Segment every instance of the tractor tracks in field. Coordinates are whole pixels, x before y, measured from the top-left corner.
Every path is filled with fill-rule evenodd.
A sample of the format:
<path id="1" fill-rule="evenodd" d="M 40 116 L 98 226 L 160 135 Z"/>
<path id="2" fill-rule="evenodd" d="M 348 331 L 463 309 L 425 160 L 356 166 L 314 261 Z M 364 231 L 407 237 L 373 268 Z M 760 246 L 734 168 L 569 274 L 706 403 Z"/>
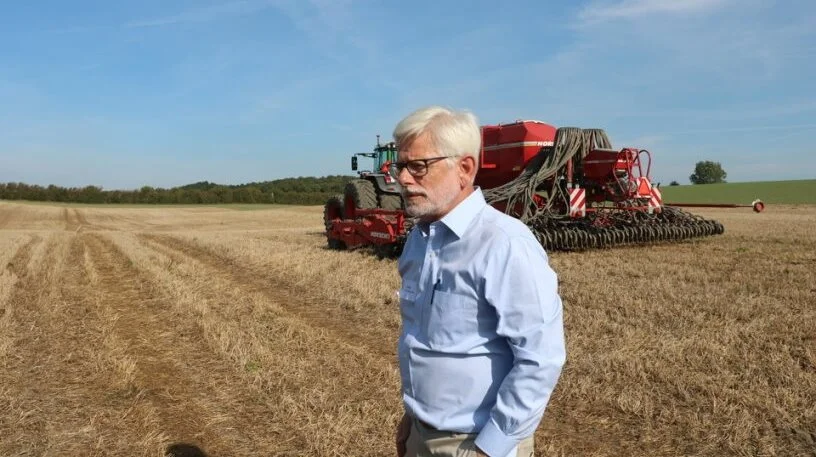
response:
<path id="1" fill-rule="evenodd" d="M 261 294 L 293 316 L 327 332 L 336 339 L 351 347 L 362 348 L 369 354 L 381 359 L 385 365 L 395 367 L 397 362 L 395 350 L 382 332 L 372 332 L 372 328 L 360 328 L 351 316 L 344 315 L 343 310 L 332 307 L 329 300 L 284 279 L 273 277 L 239 263 L 233 259 L 213 252 L 202 246 L 168 235 L 138 234 L 139 238 L 148 243 L 154 243 L 175 254 L 192 259 L 204 265 L 227 281 L 234 283 L 251 293 Z"/>
<path id="2" fill-rule="evenodd" d="M 10 263 L 20 278 L 9 301 L 13 311 L 7 330 L 13 340 L 7 354 L 0 358 L 0 455 L 135 455 L 144 453 L 134 450 L 147 441 L 140 428 L 141 420 L 134 420 L 132 392 L 121 390 L 104 350 L 106 337 L 104 324 L 98 311 L 99 303 L 86 288 L 89 284 L 87 271 L 82 265 L 87 250 L 80 237 L 70 234 L 54 234 L 44 244 L 38 239 L 33 239 L 20 250 Z M 154 450 L 160 445 L 154 441 Z"/>
<path id="3" fill-rule="evenodd" d="M 359 436 L 378 437 L 368 452 L 351 452 L 361 456 L 382 455 L 388 440 L 395 412 L 382 406 L 398 403 L 395 370 L 361 345 L 350 347 L 296 315 L 280 314 L 278 305 L 266 307 L 267 296 L 247 297 L 245 286 L 230 279 L 230 272 L 211 268 L 186 254 L 129 234 L 82 230 L 78 233 L 55 231 L 44 240 L 36 235 L 23 243 L 4 267 L 15 277 L 0 323 L 0 455 L 159 455 L 171 441 L 198 444 L 211 456 L 242 455 L 352 455 L 342 450 L 357 449 Z M 192 281 L 181 273 L 213 273 L 215 281 Z M 170 253 L 185 265 L 161 270 Z M 227 311 L 231 300 L 240 302 Z"/>
<path id="4" fill-rule="evenodd" d="M 76 209 L 63 208 L 62 212 L 63 230 L 78 233 L 82 229 L 82 225 L 78 218 L 78 213 Z"/>
<path id="5" fill-rule="evenodd" d="M 84 230 L 91 228 L 91 224 L 80 210 L 75 208 L 71 209 L 67 208 L 63 208 L 62 215 L 63 226 L 64 226 L 63 230 L 78 233 Z"/>
<path id="6" fill-rule="evenodd" d="M 5 268 L 17 277 L 0 317 L 0 455 L 77 455 L 100 456 L 162 455 L 164 447 L 172 441 L 199 444 L 213 456 L 238 455 L 274 455 L 256 442 L 259 437 L 289 442 L 272 448 L 289 452 L 305 447 L 304 437 L 281 436 L 280 428 L 270 427 L 268 399 L 250 386 L 235 367 L 210 349 L 195 321 L 180 313 L 103 233 L 56 233 L 46 240 L 34 236 L 11 257 Z"/>
<path id="7" fill-rule="evenodd" d="M 382 424 L 394 423 L 399 417 L 399 380 L 394 356 L 383 346 L 369 346 L 376 338 L 370 335 L 360 338 L 353 323 L 345 322 L 346 328 L 340 329 L 333 319 L 315 317 L 318 305 L 325 313 L 327 301 L 306 295 L 301 288 L 279 283 L 247 267 L 242 268 L 203 247 L 167 235 L 137 234 L 135 238 L 117 237 L 127 252 L 134 257 L 139 268 L 149 272 L 177 301 L 177 305 L 200 325 L 222 356 L 252 374 L 248 382 L 260 388 L 271 403 L 267 416 L 282 434 L 302 442 L 294 455 L 385 455 L 390 450 L 391 428 Z M 359 450 L 359 436 L 367 436 L 373 441 L 364 453 Z M 289 423 L 288 418 L 296 418 L 296 423 Z"/>
<path id="8" fill-rule="evenodd" d="M 7 264 L 6 268 L 13 273 L 19 278 L 25 278 L 28 273 L 28 265 L 32 255 L 33 248 L 42 241 L 42 238 L 38 236 L 33 236 L 28 242 L 21 246 Z"/>
<path id="9" fill-rule="evenodd" d="M 74 208 L 73 213 L 74 211 L 74 216 L 77 222 L 80 226 L 89 226 L 91 225 L 84 215 L 80 210 Z"/>
<path id="10" fill-rule="evenodd" d="M 134 266 L 131 260 L 108 237 L 96 233 L 84 235 L 96 277 L 100 298 L 117 317 L 114 334 L 122 341 L 135 365 L 132 382 L 137 388 L 142 401 L 150 402 L 157 412 L 162 426 L 161 432 L 172 440 L 199 443 L 204 443 L 207 450 L 215 455 L 262 455 L 264 450 L 254 447 L 254 437 L 269 435 L 268 425 L 263 418 L 269 415 L 263 400 L 257 391 L 247 388 L 237 371 L 210 348 L 195 320 L 175 309 L 145 274 Z"/>
<path id="11" fill-rule="evenodd" d="M 86 235 L 55 232 L 47 241 L 44 248 L 35 243 L 37 260 L 32 262 L 30 254 L 19 254 L 20 264 L 33 264 L 19 283 L 13 302 L 15 314 L 12 329 L 15 339 L 12 352 L 0 373 L 0 417 L 0 455 L 157 455 L 165 443 L 165 434 L 158 422 L 156 408 L 144 401 L 146 391 L 131 381 L 136 359 L 127 352 L 128 344 L 116 335 L 121 318 L 111 307 L 111 297 L 98 292 L 100 274 L 93 262 Z"/>
<path id="12" fill-rule="evenodd" d="M 38 236 L 33 236 L 24 244 L 20 246 L 9 260 L 5 266 L 6 271 L 13 275 L 13 285 L 5 301 L 0 301 L 0 366 L 6 361 L 5 356 L 11 345 L 10 341 L 14 336 L 10 334 L 9 327 L 17 308 L 26 303 L 27 299 L 31 298 L 36 290 L 28 279 L 29 273 L 29 265 L 35 248 L 43 239 Z"/>
<path id="13" fill-rule="evenodd" d="M 0 434 L 0 455 L 18 455 L 19 440 L 25 439 L 24 448 L 33 454 L 43 449 L 47 427 L 40 413 L 45 408 L 38 398 L 44 391 L 40 387 L 44 370 L 51 357 L 47 340 L 47 330 L 41 317 L 40 307 L 44 301 L 44 297 L 52 291 L 55 265 L 46 263 L 32 265 L 35 251 L 44 240 L 36 235 L 19 249 L 5 267 L 18 278 L 5 304 L 3 319 L 0 358 Z M 50 242 L 45 248 L 45 256 L 52 256 L 56 246 Z"/>

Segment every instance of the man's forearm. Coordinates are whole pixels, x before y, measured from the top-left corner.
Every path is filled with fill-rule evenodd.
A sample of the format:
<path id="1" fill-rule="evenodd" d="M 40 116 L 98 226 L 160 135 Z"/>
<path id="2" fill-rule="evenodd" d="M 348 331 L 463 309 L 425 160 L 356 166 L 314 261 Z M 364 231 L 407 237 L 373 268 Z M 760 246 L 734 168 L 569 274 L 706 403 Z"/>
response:
<path id="1" fill-rule="evenodd" d="M 496 405 L 492 408 L 491 417 L 476 438 L 476 445 L 491 457 L 504 457 L 522 440 L 532 435 L 540 422 L 559 378 L 566 357 L 564 344 L 547 344 L 542 341 L 554 341 L 550 339 L 530 338 L 534 341 L 538 339 L 542 344 L 524 345 L 511 345 L 516 357 L 515 365 L 502 382 L 497 393 Z M 557 335 L 562 335 L 558 330 L 561 320 L 559 315 L 547 328 Z"/>

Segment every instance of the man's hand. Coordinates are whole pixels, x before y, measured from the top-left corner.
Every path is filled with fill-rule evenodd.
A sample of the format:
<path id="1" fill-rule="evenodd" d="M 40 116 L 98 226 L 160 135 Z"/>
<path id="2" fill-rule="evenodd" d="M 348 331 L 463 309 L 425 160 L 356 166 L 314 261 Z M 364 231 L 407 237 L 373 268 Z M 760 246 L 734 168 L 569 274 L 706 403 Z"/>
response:
<path id="1" fill-rule="evenodd" d="M 403 416 L 397 428 L 396 433 L 396 441 L 397 457 L 404 457 L 406 453 L 407 449 L 406 444 L 411 431 L 412 423 L 410 418 L 406 412 Z"/>

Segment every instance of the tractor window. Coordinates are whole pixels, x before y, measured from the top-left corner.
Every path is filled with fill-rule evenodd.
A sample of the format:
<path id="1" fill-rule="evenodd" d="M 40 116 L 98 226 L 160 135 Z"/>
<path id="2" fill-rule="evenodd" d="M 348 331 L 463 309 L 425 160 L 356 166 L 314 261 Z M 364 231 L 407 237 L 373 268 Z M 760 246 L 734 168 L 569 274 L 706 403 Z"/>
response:
<path id="1" fill-rule="evenodd" d="M 395 148 L 389 146 L 385 146 L 380 149 L 378 154 L 376 168 L 378 169 L 382 167 L 384 163 L 391 161 L 391 162 L 396 161 L 396 152 Z"/>

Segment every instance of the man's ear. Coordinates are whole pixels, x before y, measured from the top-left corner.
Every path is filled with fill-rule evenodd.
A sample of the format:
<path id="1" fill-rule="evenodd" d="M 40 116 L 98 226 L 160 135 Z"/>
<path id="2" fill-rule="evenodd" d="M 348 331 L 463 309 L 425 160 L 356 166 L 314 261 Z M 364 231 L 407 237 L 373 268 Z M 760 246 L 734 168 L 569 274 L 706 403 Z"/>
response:
<path id="1" fill-rule="evenodd" d="M 476 161 L 471 155 L 466 155 L 460 160 L 459 167 L 460 175 L 461 179 L 460 186 L 465 187 L 472 185 L 472 183 L 478 170 Z"/>

